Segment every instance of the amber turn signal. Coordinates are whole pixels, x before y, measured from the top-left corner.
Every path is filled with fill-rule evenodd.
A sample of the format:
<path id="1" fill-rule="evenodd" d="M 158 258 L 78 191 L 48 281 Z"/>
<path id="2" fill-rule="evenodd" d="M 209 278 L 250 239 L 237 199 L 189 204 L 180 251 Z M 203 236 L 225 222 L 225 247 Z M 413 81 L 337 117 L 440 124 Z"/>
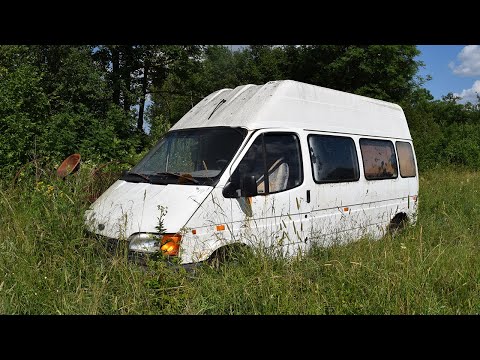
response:
<path id="1" fill-rule="evenodd" d="M 178 255 L 179 247 L 180 245 L 181 235 L 177 234 L 164 234 L 161 240 L 161 245 L 160 249 L 164 255 L 169 255 L 171 256 Z"/>

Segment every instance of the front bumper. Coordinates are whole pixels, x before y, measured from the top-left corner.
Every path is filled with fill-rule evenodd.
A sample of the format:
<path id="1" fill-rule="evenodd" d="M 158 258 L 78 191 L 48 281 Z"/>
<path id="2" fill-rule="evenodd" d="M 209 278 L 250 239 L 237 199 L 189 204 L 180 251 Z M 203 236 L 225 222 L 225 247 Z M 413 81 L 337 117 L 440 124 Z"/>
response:
<path id="1" fill-rule="evenodd" d="M 154 254 L 148 253 L 144 253 L 130 250 L 128 246 L 128 241 L 111 238 L 96 234 L 87 233 L 87 237 L 93 238 L 100 243 L 102 248 L 111 256 L 127 256 L 128 261 L 143 267 L 148 267 L 149 260 L 153 260 L 153 261 L 161 259 L 166 263 L 168 267 L 177 270 L 182 268 L 189 272 L 193 271 L 205 262 L 179 264 L 164 256 L 160 252 Z"/>

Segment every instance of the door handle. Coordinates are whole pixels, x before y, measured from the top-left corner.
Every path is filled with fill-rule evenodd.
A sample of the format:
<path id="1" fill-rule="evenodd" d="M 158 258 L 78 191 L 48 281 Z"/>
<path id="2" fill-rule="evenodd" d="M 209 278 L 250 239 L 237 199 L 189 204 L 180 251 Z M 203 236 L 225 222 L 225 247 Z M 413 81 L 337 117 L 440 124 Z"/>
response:
<path id="1" fill-rule="evenodd" d="M 310 203 L 310 190 L 308 190 L 306 191 L 307 203 Z"/>

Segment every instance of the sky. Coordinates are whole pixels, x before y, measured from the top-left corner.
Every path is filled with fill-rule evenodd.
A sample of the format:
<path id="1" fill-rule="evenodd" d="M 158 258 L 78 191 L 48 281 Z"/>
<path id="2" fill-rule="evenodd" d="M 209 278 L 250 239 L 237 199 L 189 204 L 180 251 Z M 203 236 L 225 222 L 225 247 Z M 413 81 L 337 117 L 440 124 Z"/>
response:
<path id="1" fill-rule="evenodd" d="M 439 99 L 451 92 L 453 94 L 462 98 L 459 102 L 464 103 L 468 102 L 477 103 L 476 92 L 480 93 L 480 45 L 417 45 L 422 54 L 417 58 L 425 63 L 425 67 L 420 70 L 419 75 L 423 76 L 430 75 L 433 79 L 423 84 L 431 93 L 435 99 Z"/>

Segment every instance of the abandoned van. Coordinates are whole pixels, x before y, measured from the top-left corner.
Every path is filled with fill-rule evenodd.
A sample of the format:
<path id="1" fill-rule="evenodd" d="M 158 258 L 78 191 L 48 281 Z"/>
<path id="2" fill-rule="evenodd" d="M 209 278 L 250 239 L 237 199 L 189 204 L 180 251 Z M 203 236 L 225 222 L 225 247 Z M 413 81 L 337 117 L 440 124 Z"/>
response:
<path id="1" fill-rule="evenodd" d="M 290 80 L 269 82 L 263 85 L 247 85 L 216 91 L 202 100 L 180 119 L 137 165 L 128 171 L 92 204 L 85 217 L 88 229 L 102 237 L 127 241 L 129 250 L 135 253 L 162 253 L 184 265 L 202 262 L 215 256 L 220 250 L 235 244 L 272 249 L 283 255 L 293 255 L 305 252 L 314 245 L 324 246 L 351 241 L 366 235 L 379 238 L 391 229 L 406 223 L 415 223 L 419 185 L 418 172 L 411 135 L 402 108 L 396 104 Z"/>

